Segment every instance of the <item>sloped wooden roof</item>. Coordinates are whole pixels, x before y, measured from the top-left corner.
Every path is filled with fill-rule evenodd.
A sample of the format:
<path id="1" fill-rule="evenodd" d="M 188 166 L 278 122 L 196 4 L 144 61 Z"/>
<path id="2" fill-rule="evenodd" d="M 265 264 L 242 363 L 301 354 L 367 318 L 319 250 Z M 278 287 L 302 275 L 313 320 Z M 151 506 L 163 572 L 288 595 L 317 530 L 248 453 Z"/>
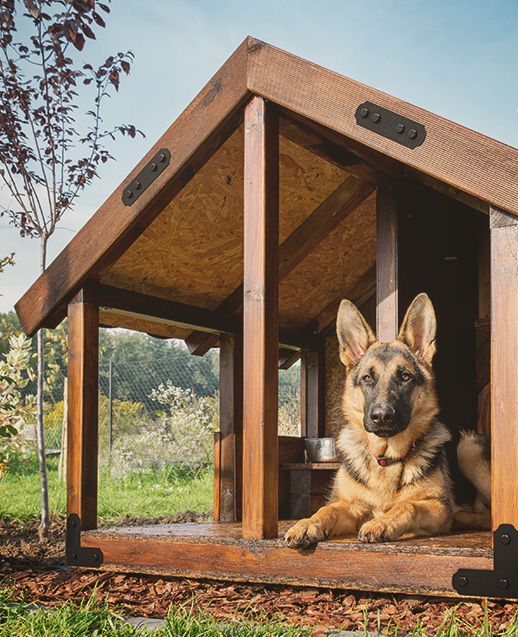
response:
<path id="1" fill-rule="evenodd" d="M 96 280 L 108 285 L 211 310 L 220 307 L 238 310 L 227 303 L 230 296 L 238 294 L 242 278 L 242 241 L 243 139 L 241 127 L 243 107 L 254 93 L 278 105 L 281 118 L 280 203 L 281 278 L 280 291 L 280 317 L 282 326 L 295 329 L 313 323 L 323 327 L 336 299 L 354 289 L 361 297 L 369 287 L 375 258 L 375 203 L 374 186 L 379 176 L 416 179 L 485 212 L 492 206 L 518 216 L 518 150 L 252 38 L 248 37 L 128 176 L 15 306 L 25 331 L 31 335 L 41 326 L 54 326 L 65 316 L 67 302 L 87 281 Z M 426 126 L 426 141 L 413 150 L 357 125 L 354 115 L 358 105 L 368 100 Z M 171 151 L 171 163 L 131 207 L 122 205 L 121 193 L 153 156 L 163 147 Z M 110 309 L 100 311 L 103 324 L 138 328 L 163 336 L 186 337 L 190 330 L 176 325 L 166 327 Z M 322 219 L 328 230 L 324 239 L 311 244 L 311 233 Z M 290 257 L 292 248 L 304 239 L 307 250 Z M 333 218 L 332 204 L 341 215 Z"/>

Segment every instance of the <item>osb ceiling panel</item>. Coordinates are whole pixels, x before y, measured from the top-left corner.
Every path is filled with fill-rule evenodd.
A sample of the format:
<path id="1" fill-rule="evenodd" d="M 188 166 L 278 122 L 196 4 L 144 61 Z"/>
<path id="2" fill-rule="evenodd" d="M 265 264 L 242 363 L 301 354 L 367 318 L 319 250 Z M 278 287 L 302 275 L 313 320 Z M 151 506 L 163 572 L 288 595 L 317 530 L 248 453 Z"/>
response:
<path id="1" fill-rule="evenodd" d="M 243 131 L 239 128 L 139 238 L 101 279 L 104 283 L 203 307 L 214 308 L 232 292 L 242 281 L 243 207 Z M 280 137 L 280 238 L 281 242 L 348 176 L 344 171 L 289 141 Z"/>
<path id="2" fill-rule="evenodd" d="M 303 327 L 319 314 L 331 301 L 351 288 L 357 278 L 365 272 L 375 261 L 376 248 L 375 229 L 375 212 L 376 204 L 374 193 L 336 228 L 280 283 L 280 311 L 283 327 Z"/>

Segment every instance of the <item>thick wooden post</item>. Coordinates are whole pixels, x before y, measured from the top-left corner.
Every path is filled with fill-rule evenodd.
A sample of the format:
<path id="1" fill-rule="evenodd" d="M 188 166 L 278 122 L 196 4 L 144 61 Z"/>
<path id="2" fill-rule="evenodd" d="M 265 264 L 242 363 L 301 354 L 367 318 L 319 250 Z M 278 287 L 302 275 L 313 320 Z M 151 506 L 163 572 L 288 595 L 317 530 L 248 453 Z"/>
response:
<path id="1" fill-rule="evenodd" d="M 224 522 L 231 522 L 240 519 L 241 514 L 242 472 L 241 468 L 242 456 L 242 425 L 243 391 L 242 341 L 241 336 L 221 335 L 219 340 L 220 344 L 220 423 L 218 460 L 219 464 L 215 473 L 215 497 L 217 504 L 214 511 L 218 511 L 217 521 Z"/>
<path id="2" fill-rule="evenodd" d="M 73 298 L 68 307 L 68 428 L 67 451 L 67 515 L 74 513 L 80 517 L 83 530 L 95 529 L 97 525 L 98 436 L 98 360 L 99 316 L 98 307 L 88 290 L 82 290 Z"/>
<path id="3" fill-rule="evenodd" d="M 377 248 L 376 273 L 377 277 L 376 288 L 376 301 L 377 310 L 376 315 L 377 339 L 381 342 L 391 342 L 397 337 L 399 325 L 398 308 L 398 235 L 397 225 L 398 207 L 396 187 L 389 182 L 381 181 L 377 191 L 377 204 L 376 208 L 377 220 L 376 228 Z"/>
<path id="4" fill-rule="evenodd" d="M 301 359 L 301 427 L 303 436 L 312 437 L 320 437 L 325 436 L 325 357 L 324 346 L 322 346 L 318 352 L 303 352 Z"/>
<path id="5" fill-rule="evenodd" d="M 491 259 L 491 421 L 491 497 L 493 530 L 503 523 L 509 523 L 518 528 L 518 265 L 518 218 L 491 208 L 490 215 Z"/>
<path id="6" fill-rule="evenodd" d="M 263 98 L 254 97 L 245 109 L 244 194 L 244 241 L 243 376 L 244 380 L 243 435 L 243 535 L 249 538 L 276 538 L 278 531 L 278 269 L 279 164 L 278 115 Z"/>

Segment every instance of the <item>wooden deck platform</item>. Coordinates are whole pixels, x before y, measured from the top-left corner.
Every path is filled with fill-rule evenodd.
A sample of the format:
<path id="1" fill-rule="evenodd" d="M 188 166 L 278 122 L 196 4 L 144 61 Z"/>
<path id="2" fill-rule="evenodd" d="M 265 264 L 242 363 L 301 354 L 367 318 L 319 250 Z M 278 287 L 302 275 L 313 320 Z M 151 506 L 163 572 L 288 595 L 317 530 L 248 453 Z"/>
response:
<path id="1" fill-rule="evenodd" d="M 390 592 L 406 592 L 457 596 L 451 585 L 451 576 L 459 568 L 492 569 L 491 534 L 483 532 L 456 533 L 428 538 L 411 538 L 384 544 L 360 544 L 355 537 L 324 542 L 312 549 L 297 550 L 286 548 L 281 536 L 291 523 L 282 521 L 278 539 L 256 541 L 243 539 L 240 524 L 233 523 L 207 524 L 180 524 L 114 527 L 82 532 L 81 545 L 102 549 L 104 557 L 102 569 L 160 574 L 187 577 L 331 587 Z"/>

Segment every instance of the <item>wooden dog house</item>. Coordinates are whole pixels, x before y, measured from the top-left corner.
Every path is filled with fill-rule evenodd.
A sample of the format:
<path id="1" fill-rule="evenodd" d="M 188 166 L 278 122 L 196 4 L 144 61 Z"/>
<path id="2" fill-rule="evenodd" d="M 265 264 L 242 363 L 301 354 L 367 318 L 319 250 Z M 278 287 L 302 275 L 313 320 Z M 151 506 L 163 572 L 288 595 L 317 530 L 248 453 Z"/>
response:
<path id="1" fill-rule="evenodd" d="M 518 150 L 252 38 L 248 37 L 129 175 L 15 306 L 27 334 L 32 335 L 42 326 L 53 328 L 68 315 L 69 343 L 69 400 L 67 561 L 71 564 L 185 576 L 357 588 L 368 590 L 455 594 L 451 578 L 458 569 L 485 569 L 492 574 L 493 552 L 490 533 L 464 533 L 363 546 L 354 538 L 323 543 L 311 550 L 289 550 L 282 542 L 289 464 L 303 461 L 302 439 L 277 437 L 277 369 L 302 358 L 302 435 L 332 434 L 340 425 L 339 395 L 344 372 L 339 363 L 333 324 L 341 298 L 351 298 L 376 325 L 379 341 L 393 340 L 403 311 L 416 293 L 427 290 L 435 304 L 439 324 L 437 369 L 444 420 L 454 428 L 477 426 L 491 432 L 493 527 L 518 524 Z M 98 326 L 120 326 L 160 336 L 185 339 L 192 353 L 202 356 L 211 346 L 220 346 L 221 430 L 216 445 L 215 524 L 97 529 L 97 474 Z M 513 579 L 505 594 L 518 596 Z"/>

